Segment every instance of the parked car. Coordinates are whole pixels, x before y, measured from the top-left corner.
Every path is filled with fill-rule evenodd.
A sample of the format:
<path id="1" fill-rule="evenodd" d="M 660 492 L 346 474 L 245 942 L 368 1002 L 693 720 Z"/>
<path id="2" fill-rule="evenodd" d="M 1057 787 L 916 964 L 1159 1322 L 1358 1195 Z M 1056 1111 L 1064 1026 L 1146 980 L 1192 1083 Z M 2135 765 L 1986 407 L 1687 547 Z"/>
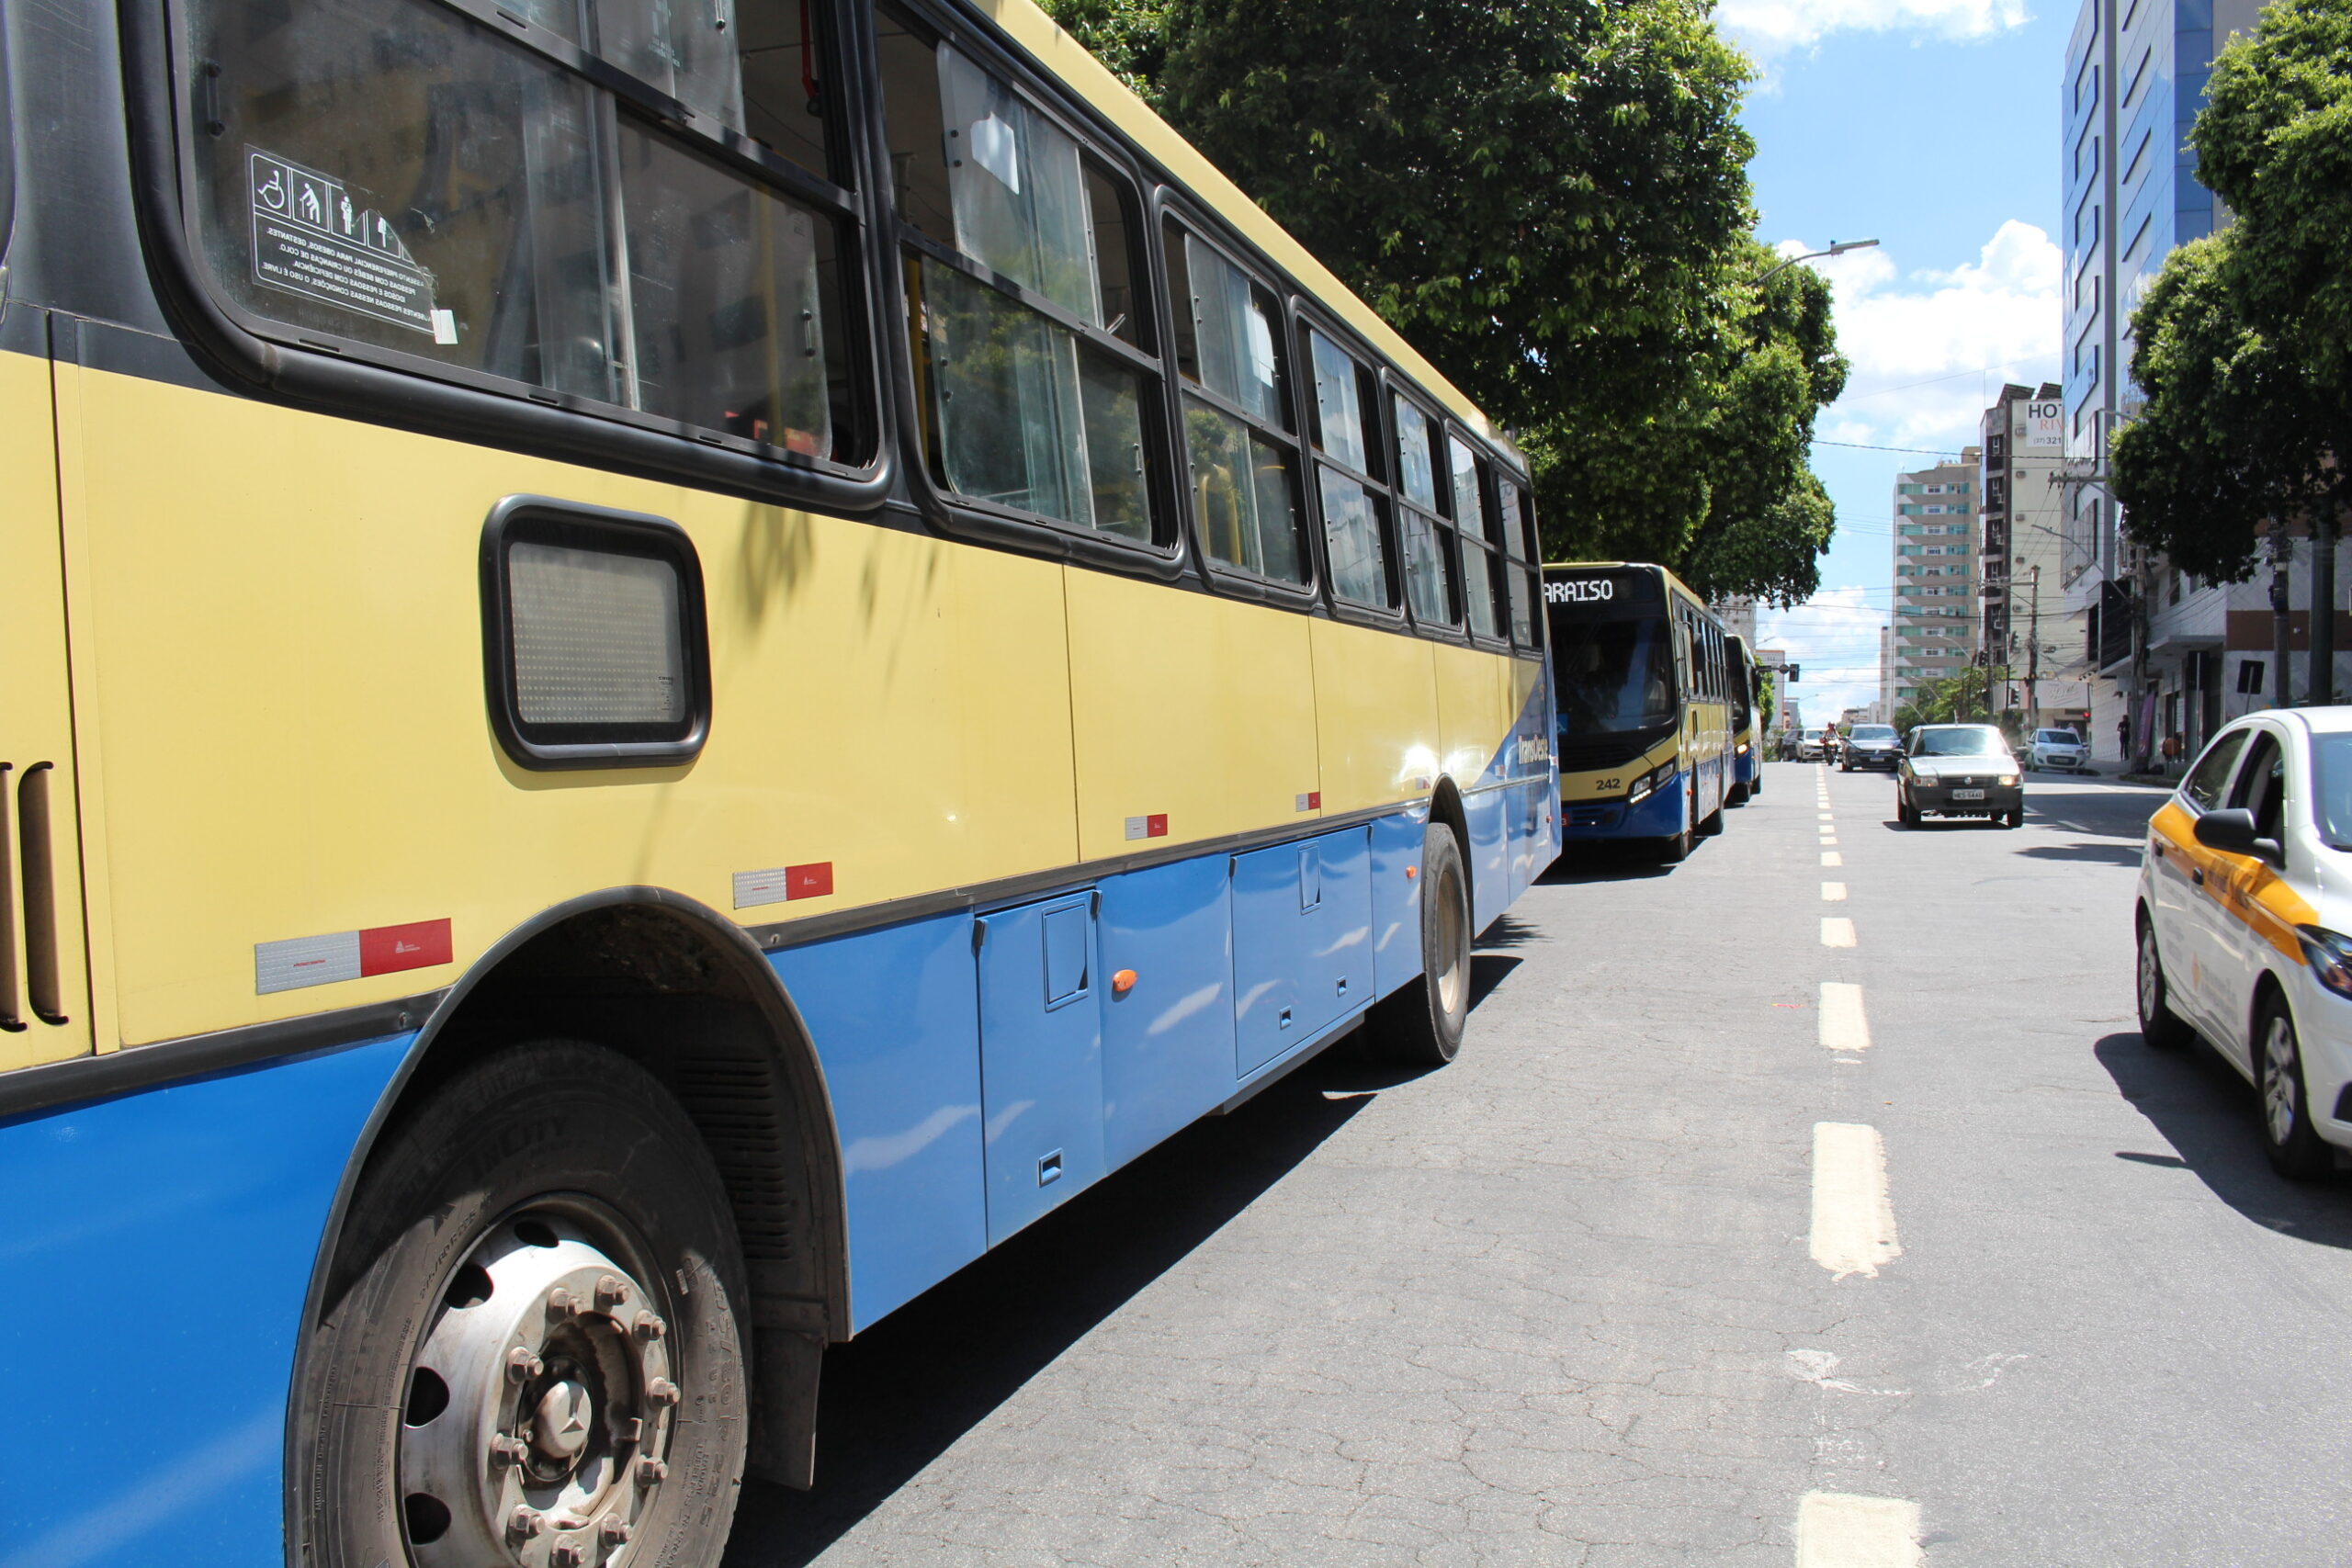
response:
<path id="1" fill-rule="evenodd" d="M 2023 825 L 2024 805 L 2020 768 L 2000 729 L 1989 724 L 1923 725 L 1913 728 L 1897 770 L 1897 819 L 1906 827 L 1918 828 L 1926 816 L 1989 818 L 2011 829 Z"/>
<path id="2" fill-rule="evenodd" d="M 1897 770 L 1903 749 L 1900 737 L 1893 727 L 1885 725 L 1858 724 L 1846 735 L 1840 750 L 1839 763 L 1840 770 L 1849 772 L 1859 768 L 1883 768 L 1892 773 Z"/>
<path id="3" fill-rule="evenodd" d="M 2149 823 L 2135 908 L 2139 1021 L 2147 1043 L 2163 1048 L 2200 1033 L 2259 1090 L 2262 1136 L 2274 1167 L 2291 1178 L 2319 1177 L 2335 1168 L 2336 1148 L 2352 1148 L 2352 706 L 2250 714 L 2218 734 Z"/>
<path id="4" fill-rule="evenodd" d="M 2088 770 L 2088 750 L 2082 738 L 2070 728 L 2044 728 L 2034 730 L 2029 743 L 2027 761 L 2031 769 L 2084 772 Z"/>

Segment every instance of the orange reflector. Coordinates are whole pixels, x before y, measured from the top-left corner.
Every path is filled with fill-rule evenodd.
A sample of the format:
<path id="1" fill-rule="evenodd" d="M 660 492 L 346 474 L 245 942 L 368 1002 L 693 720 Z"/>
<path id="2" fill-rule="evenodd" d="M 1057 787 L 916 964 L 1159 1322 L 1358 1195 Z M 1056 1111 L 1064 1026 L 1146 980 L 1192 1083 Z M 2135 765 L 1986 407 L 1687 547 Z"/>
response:
<path id="1" fill-rule="evenodd" d="M 1406 877 L 1409 880 L 1416 879 L 1418 875 L 1418 866 L 1408 866 L 1405 871 Z"/>
<path id="2" fill-rule="evenodd" d="M 1112 976 L 1112 987 L 1114 993 L 1123 995 L 1128 991 L 1135 986 L 1137 976 L 1133 969 L 1120 969 Z"/>

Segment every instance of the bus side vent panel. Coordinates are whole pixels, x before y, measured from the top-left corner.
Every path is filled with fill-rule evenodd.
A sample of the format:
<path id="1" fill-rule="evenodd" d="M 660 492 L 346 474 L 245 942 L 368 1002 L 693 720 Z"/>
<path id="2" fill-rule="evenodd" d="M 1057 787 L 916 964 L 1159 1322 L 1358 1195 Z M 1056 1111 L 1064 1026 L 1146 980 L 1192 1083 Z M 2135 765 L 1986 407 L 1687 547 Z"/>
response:
<path id="1" fill-rule="evenodd" d="M 699 1126 L 729 1191 L 743 1257 L 748 1263 L 791 1263 L 804 1255 L 801 1235 L 806 1220 L 786 1173 L 789 1134 L 767 1065 L 737 1057 L 687 1055 L 677 1060 L 673 1088 L 678 1100 Z"/>
<path id="2" fill-rule="evenodd" d="M 12 1032 L 22 1031 L 26 1026 L 21 1011 L 15 911 L 14 863 L 6 847 L 13 836 L 9 831 L 12 764 L 0 761 L 0 1029 Z"/>
<path id="3" fill-rule="evenodd" d="M 34 1015 L 44 1023 L 59 1026 L 70 1021 L 64 1011 L 57 925 L 57 908 L 51 787 L 55 770 L 50 762 L 40 762 L 28 768 L 17 790 L 26 987 Z"/>

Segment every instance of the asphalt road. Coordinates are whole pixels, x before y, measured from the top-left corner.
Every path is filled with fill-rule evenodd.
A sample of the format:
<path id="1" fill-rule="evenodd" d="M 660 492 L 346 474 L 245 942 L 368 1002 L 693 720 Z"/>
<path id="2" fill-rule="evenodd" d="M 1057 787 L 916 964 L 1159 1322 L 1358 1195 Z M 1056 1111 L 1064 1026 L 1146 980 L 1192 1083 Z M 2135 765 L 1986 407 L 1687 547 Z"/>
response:
<path id="1" fill-rule="evenodd" d="M 1335 1050 L 1232 1116 L 1202 1123 L 828 1358 L 816 1494 L 748 1491 L 729 1564 L 1566 1564 L 2299 1565 L 2352 1563 L 2351 1180 L 2299 1189 L 2272 1176 L 2259 1151 L 2252 1092 L 2211 1053 L 2151 1054 L 2132 1022 L 2130 919 L 2140 828 L 2160 791 L 2034 775 L 2025 829 L 1894 825 L 1889 780 L 1774 763 L 1765 794 L 1671 873 L 1623 854 L 1572 857 L 1484 939 L 1468 1043 L 1449 1068 L 1404 1076 Z"/>

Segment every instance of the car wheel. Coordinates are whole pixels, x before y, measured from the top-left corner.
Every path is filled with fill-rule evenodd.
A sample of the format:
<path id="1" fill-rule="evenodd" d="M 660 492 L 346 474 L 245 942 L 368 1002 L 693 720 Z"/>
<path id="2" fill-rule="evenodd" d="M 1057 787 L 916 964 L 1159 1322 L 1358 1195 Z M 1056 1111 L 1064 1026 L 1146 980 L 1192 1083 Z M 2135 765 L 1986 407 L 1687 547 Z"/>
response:
<path id="1" fill-rule="evenodd" d="M 2021 828 L 2024 821 L 2024 813 L 2021 807 L 2008 812 L 2000 818 L 2004 827 L 2012 829 Z"/>
<path id="2" fill-rule="evenodd" d="M 2334 1164 L 2331 1148 L 2319 1135 L 2311 1116 L 2296 1031 L 2284 1002 L 2274 996 L 2264 1005 L 2256 1023 L 2256 1053 L 2266 1150 L 2276 1171 L 2292 1179 L 2308 1180 L 2328 1174 Z"/>
<path id="3" fill-rule="evenodd" d="M 1898 784 L 1897 808 L 1898 823 L 1908 829 L 1919 828 L 1921 818 L 1919 813 L 1912 804 L 1907 794 Z"/>
<path id="4" fill-rule="evenodd" d="M 2190 1026 L 2168 1007 L 2168 987 L 2165 980 L 2152 920 L 2143 912 L 2138 922 L 2136 987 L 2139 1026 L 2144 1043 L 2154 1049 L 2171 1050 L 2187 1043 L 2193 1032 Z"/>

